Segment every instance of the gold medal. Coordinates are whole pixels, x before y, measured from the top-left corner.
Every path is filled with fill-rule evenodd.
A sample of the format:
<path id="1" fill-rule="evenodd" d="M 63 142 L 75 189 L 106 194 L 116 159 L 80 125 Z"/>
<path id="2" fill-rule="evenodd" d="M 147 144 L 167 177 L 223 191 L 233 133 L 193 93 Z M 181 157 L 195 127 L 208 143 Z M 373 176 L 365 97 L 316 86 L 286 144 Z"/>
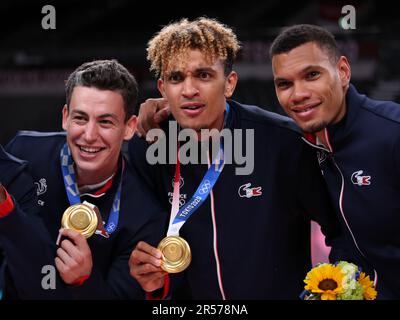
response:
<path id="1" fill-rule="evenodd" d="M 63 228 L 72 229 L 82 234 L 86 238 L 88 238 L 94 234 L 97 228 L 98 224 L 98 219 L 95 210 L 91 207 L 85 204 L 75 204 L 66 209 L 63 214 L 61 224 Z"/>
<path id="2" fill-rule="evenodd" d="M 189 265 L 191 261 L 191 251 L 189 246 L 187 242 L 182 238 L 178 236 L 167 236 L 159 243 L 158 248 L 162 253 L 162 257 L 163 261 L 161 267 L 165 271 L 169 273 L 177 273 L 182 271 L 186 269 Z"/>

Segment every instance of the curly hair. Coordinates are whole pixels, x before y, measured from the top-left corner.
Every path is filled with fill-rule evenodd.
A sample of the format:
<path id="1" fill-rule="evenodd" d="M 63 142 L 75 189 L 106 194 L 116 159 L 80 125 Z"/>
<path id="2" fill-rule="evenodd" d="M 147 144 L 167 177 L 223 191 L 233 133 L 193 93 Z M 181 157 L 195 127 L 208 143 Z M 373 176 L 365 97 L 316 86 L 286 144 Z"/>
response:
<path id="1" fill-rule="evenodd" d="M 171 23 L 163 28 L 148 42 L 147 52 L 148 52 L 147 58 L 151 63 L 150 70 L 155 72 L 157 77 L 162 77 L 168 68 L 168 64 L 173 60 L 178 61 L 185 57 L 188 51 L 192 49 L 198 49 L 204 54 L 207 61 L 212 62 L 219 58 L 224 64 L 224 70 L 226 75 L 232 71 L 233 63 L 240 48 L 240 44 L 235 34 L 232 29 L 214 19 L 204 17 L 200 17 L 193 21 L 189 21 L 186 17 L 177 22 Z"/>

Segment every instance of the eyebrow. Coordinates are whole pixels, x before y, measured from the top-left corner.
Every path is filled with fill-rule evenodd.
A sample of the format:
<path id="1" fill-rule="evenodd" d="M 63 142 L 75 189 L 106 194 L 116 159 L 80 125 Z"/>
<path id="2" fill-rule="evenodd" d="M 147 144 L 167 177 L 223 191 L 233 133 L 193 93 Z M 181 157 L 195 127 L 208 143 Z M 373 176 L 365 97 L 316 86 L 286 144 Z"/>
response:
<path id="1" fill-rule="evenodd" d="M 318 65 L 308 65 L 299 72 L 300 74 L 304 74 L 312 70 L 319 69 L 319 70 L 323 68 L 322 67 Z M 278 77 L 274 79 L 274 82 L 284 81 L 288 81 L 288 79 L 282 77 Z"/>
<path id="2" fill-rule="evenodd" d="M 193 73 L 208 72 L 214 73 L 217 71 L 210 67 L 201 67 L 194 70 Z M 185 72 L 181 70 L 174 70 L 166 74 L 169 77 L 173 75 L 180 75 L 185 74 Z"/>
<path id="3" fill-rule="evenodd" d="M 103 119 L 111 117 L 117 121 L 119 121 L 117 116 L 114 114 L 110 113 L 106 113 L 96 117 L 102 119 Z M 77 109 L 79 110 L 74 110 L 72 111 L 72 115 L 77 114 L 88 117 L 90 116 L 85 112 L 81 110 Z"/>
<path id="4" fill-rule="evenodd" d="M 85 112 L 78 109 L 79 110 L 75 109 L 71 111 L 71 114 L 74 115 L 76 114 L 84 116 L 88 116 L 89 115 Z"/>
<path id="5" fill-rule="evenodd" d="M 317 69 L 321 69 L 322 67 L 318 65 L 309 65 L 300 71 L 302 72 L 300 73 L 306 73 L 311 70 Z"/>
<path id="6" fill-rule="evenodd" d="M 198 73 L 203 72 L 216 72 L 216 70 L 215 70 L 211 67 L 201 67 L 203 68 L 199 68 L 194 71 Z"/>

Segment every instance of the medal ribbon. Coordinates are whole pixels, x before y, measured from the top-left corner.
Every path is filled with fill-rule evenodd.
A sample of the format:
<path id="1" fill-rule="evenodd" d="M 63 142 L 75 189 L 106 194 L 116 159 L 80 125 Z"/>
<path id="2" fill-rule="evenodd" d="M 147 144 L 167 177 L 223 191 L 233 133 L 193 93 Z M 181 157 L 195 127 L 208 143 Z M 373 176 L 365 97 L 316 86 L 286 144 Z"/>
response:
<path id="1" fill-rule="evenodd" d="M 65 188 L 69 201 L 70 205 L 80 204 L 81 202 L 79 190 L 77 185 L 73 159 L 69 148 L 66 142 L 60 152 L 61 167 Z M 113 201 L 113 204 L 110 211 L 108 222 L 105 227 L 108 235 L 114 232 L 118 226 L 120 205 L 120 201 L 122 185 L 122 178 L 125 164 L 122 158 L 122 166 L 121 177 L 118 188 Z"/>
<path id="2" fill-rule="evenodd" d="M 179 230 L 191 215 L 202 205 L 209 195 L 212 189 L 219 177 L 224 167 L 224 161 L 223 144 L 221 140 L 219 152 L 204 176 L 200 184 L 191 199 L 179 209 L 179 203 L 180 193 L 179 189 L 180 173 L 179 146 L 178 145 L 177 160 L 175 168 L 175 173 L 173 191 L 173 197 L 168 231 L 166 236 L 175 235 L 179 235 Z M 226 107 L 223 127 L 225 127 L 230 108 L 228 103 L 226 103 Z"/>

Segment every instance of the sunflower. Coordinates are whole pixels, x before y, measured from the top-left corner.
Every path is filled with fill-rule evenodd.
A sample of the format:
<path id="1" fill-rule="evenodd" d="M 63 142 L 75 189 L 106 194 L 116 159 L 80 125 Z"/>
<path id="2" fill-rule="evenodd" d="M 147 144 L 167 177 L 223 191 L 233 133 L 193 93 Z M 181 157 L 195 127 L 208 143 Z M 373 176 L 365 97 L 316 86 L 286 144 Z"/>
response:
<path id="1" fill-rule="evenodd" d="M 358 282 L 359 280 L 359 282 L 362 286 L 364 290 L 364 293 L 363 293 L 365 300 L 372 300 L 376 299 L 377 293 L 373 286 L 373 283 L 367 275 L 363 272 L 361 272 L 360 275 Z"/>
<path id="2" fill-rule="evenodd" d="M 327 264 L 323 264 L 316 267 L 307 273 L 306 279 L 304 281 L 306 284 L 305 289 L 313 293 L 317 294 L 321 294 L 321 300 L 336 300 L 336 295 L 343 291 L 343 284 L 344 275 L 339 267 Z"/>

